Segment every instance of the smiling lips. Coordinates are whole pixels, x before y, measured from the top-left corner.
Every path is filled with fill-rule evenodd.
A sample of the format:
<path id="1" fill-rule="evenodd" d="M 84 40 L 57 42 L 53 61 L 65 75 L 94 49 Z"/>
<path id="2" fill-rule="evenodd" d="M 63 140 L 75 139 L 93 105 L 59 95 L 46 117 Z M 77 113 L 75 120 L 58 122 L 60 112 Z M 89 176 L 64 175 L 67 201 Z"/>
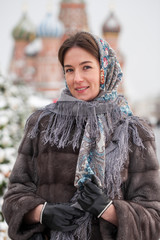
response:
<path id="1" fill-rule="evenodd" d="M 84 92 L 85 90 L 89 88 L 89 86 L 85 87 L 83 87 L 75 88 L 76 91 L 80 93 Z"/>

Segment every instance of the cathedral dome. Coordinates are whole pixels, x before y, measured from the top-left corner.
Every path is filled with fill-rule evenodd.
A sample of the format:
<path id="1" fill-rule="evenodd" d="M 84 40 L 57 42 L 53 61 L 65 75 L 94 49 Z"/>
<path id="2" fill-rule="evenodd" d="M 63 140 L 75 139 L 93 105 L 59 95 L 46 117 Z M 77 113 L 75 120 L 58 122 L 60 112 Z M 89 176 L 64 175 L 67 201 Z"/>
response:
<path id="1" fill-rule="evenodd" d="M 118 33 L 120 32 L 120 25 L 114 13 L 112 12 L 111 11 L 108 17 L 103 25 L 103 33 L 109 32 L 113 32 Z"/>
<path id="2" fill-rule="evenodd" d="M 53 37 L 57 38 L 62 36 L 64 33 L 64 27 L 62 23 L 57 19 L 56 20 L 52 13 L 47 13 L 39 26 L 37 30 L 37 36 L 40 37 Z"/>
<path id="3" fill-rule="evenodd" d="M 20 40 L 31 41 L 35 39 L 36 35 L 36 29 L 35 27 L 28 17 L 26 13 L 25 12 L 22 16 L 22 17 L 19 22 L 15 27 L 12 32 L 12 35 L 15 40 Z"/>

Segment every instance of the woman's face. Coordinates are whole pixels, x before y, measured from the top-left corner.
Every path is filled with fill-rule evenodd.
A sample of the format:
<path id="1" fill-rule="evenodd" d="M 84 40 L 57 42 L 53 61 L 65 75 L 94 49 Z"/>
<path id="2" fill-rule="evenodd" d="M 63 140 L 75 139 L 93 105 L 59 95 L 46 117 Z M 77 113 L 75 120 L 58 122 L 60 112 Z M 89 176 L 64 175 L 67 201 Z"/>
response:
<path id="1" fill-rule="evenodd" d="M 73 47 L 66 52 L 64 59 L 64 68 L 66 81 L 69 89 L 72 95 L 73 96 L 78 99 L 82 100 L 87 101 L 94 99 L 98 94 L 100 89 L 100 66 L 99 62 L 94 56 L 84 49 L 79 47 Z"/>

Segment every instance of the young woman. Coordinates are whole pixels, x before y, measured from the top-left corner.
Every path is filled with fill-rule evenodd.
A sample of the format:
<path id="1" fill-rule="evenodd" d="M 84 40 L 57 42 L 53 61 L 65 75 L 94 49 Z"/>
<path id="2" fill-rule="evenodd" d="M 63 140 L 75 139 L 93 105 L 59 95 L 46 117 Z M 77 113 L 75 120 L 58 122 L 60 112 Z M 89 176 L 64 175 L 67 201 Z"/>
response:
<path id="1" fill-rule="evenodd" d="M 80 32 L 66 40 L 62 45 L 59 51 L 59 58 L 64 71 L 66 87 L 57 103 L 49 105 L 31 115 L 27 122 L 24 137 L 19 148 L 17 160 L 11 174 L 8 190 L 4 197 L 3 213 L 9 226 L 9 235 L 11 239 L 18 240 L 34 239 L 69 240 L 79 239 L 102 240 L 133 240 L 137 239 L 146 240 L 158 240 L 160 236 L 160 180 L 159 167 L 155 151 L 155 142 L 153 132 L 146 122 L 133 115 L 124 97 L 117 94 L 117 87 L 122 77 L 121 69 L 114 52 L 105 40 L 86 32 Z"/>

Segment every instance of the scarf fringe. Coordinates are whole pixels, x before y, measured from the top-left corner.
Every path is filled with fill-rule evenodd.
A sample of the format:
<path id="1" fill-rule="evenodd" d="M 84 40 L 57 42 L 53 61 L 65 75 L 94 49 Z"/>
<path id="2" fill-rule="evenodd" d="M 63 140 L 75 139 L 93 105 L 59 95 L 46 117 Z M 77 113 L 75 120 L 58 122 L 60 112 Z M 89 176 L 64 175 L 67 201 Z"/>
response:
<path id="1" fill-rule="evenodd" d="M 132 141 L 137 147 L 141 147 L 143 149 L 145 148 L 142 141 L 140 134 L 139 136 L 138 128 L 142 129 L 143 131 L 143 135 L 147 138 L 153 138 L 154 136 L 153 131 L 146 127 L 144 123 L 139 118 L 135 116 L 132 116 L 125 119 L 124 120 L 115 130 L 111 141 L 106 149 L 106 155 L 105 176 L 105 191 L 108 196 L 112 199 L 116 197 L 120 198 L 121 196 L 121 186 L 122 182 L 121 173 L 127 160 L 129 152 L 131 152 L 130 145 L 129 147 L 129 142 Z"/>
<path id="2" fill-rule="evenodd" d="M 76 230 L 69 232 L 63 232 L 55 231 L 51 231 L 51 235 L 50 239 L 53 240 L 76 240 L 74 239 L 81 240 L 89 240 L 91 236 L 91 226 L 92 218 L 93 216 L 89 213 L 85 212 L 83 217 L 80 218 L 75 220 L 74 224 L 77 224 L 78 226 Z M 78 189 L 77 192 L 76 192 L 68 205 L 73 205 L 75 202 L 76 204 L 74 206 L 75 208 L 77 204 L 77 199 L 79 193 Z M 78 206 L 77 206 L 78 209 L 80 207 Z"/>
<path id="3" fill-rule="evenodd" d="M 53 240 L 76 240 L 74 239 L 81 240 L 89 240 L 91 236 L 91 224 L 92 216 L 89 214 L 85 214 L 85 216 L 78 219 L 75 223 L 80 226 L 74 231 L 69 232 L 65 232 L 51 231 L 51 235 L 50 239 Z"/>
<path id="4" fill-rule="evenodd" d="M 89 132 L 91 139 L 95 139 L 99 131 L 98 126 L 97 118 L 97 114 L 107 113 L 108 115 L 107 119 L 109 120 L 107 124 L 106 129 L 107 136 L 110 135 L 109 131 L 113 131 L 111 114 L 113 114 L 113 121 L 117 122 L 114 112 L 112 113 L 113 106 L 110 104 L 106 105 L 106 103 L 89 103 L 79 101 L 75 103 L 76 102 L 57 102 L 56 104 L 52 104 L 43 109 L 42 113 L 40 115 L 38 120 L 32 130 L 28 135 L 30 138 L 34 138 L 39 134 L 39 129 L 40 121 L 47 116 L 49 116 L 49 121 L 47 125 L 47 128 L 43 130 L 43 143 L 45 144 L 49 143 L 51 146 L 55 145 L 59 148 L 64 148 L 65 146 L 72 145 L 74 150 L 80 147 L 80 141 L 83 135 L 86 123 L 88 121 L 90 128 Z M 119 116 L 121 115 L 121 111 L 117 109 L 115 112 L 117 111 Z"/>

